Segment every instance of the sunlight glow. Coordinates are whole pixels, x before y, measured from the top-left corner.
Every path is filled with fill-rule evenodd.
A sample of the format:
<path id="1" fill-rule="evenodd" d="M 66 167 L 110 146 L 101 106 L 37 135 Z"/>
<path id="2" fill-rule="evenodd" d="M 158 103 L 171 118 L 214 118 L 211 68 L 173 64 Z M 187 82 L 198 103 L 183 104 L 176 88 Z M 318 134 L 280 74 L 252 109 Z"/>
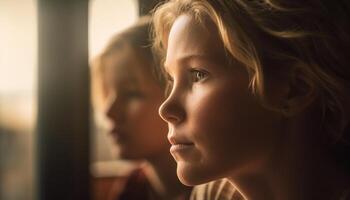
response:
<path id="1" fill-rule="evenodd" d="M 0 36 L 0 94 L 12 92 L 20 90 L 29 91 L 36 90 L 37 68 L 37 15 L 36 0 L 17 0 L 15 1 L 0 1 L 0 28 L 1 26 Z"/>
<path id="2" fill-rule="evenodd" d="M 92 58 L 96 56 L 104 47 L 112 35 L 120 31 L 130 25 L 137 20 L 138 16 L 138 5 L 137 0 L 90 0 L 89 21 L 89 57 Z"/>

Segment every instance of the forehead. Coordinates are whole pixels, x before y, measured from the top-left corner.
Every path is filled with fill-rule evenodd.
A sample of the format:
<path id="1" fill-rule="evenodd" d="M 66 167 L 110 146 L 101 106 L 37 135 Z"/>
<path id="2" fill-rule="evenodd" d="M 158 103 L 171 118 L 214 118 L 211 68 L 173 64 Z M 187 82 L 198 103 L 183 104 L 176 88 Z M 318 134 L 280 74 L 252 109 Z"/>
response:
<path id="1" fill-rule="evenodd" d="M 122 82 L 126 81 L 131 82 L 139 82 L 144 79 L 144 76 L 148 75 L 145 69 L 147 68 L 146 64 L 137 59 L 137 55 L 133 51 L 121 50 L 115 50 L 105 56 L 104 61 L 104 75 L 106 79 L 115 82 Z"/>
<path id="2" fill-rule="evenodd" d="M 130 64 L 130 61 L 132 61 L 130 53 L 128 53 L 122 50 L 115 50 L 111 52 L 104 57 L 104 61 L 105 67 L 107 71 L 118 71 L 116 72 L 123 71 L 131 69 L 129 68 L 124 66 Z"/>
<path id="3" fill-rule="evenodd" d="M 211 58 L 223 59 L 225 52 L 224 47 L 221 41 L 216 28 L 214 24 L 209 21 L 201 23 L 201 24 L 194 20 L 191 16 L 187 15 L 180 15 L 175 21 L 169 32 L 168 40 L 167 53 L 165 63 L 166 66 L 171 65 L 172 62 L 175 62 L 184 58 L 194 56 L 208 57 Z"/>

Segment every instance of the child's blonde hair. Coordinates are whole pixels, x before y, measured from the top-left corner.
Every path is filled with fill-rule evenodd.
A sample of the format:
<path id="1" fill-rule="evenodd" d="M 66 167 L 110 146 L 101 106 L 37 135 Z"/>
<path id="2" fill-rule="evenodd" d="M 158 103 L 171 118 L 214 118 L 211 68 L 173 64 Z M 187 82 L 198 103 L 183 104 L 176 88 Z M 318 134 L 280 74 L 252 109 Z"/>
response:
<path id="1" fill-rule="evenodd" d="M 327 138 L 332 140 L 332 144 L 349 144 L 349 134 L 350 55 L 350 36 L 349 23 L 350 5 L 349 1 L 343 0 L 334 1 L 322 0 L 299 1 L 295 0 L 253 0 L 249 1 L 241 0 L 171 0 L 156 8 L 153 14 L 154 34 L 154 50 L 164 58 L 166 51 L 167 38 L 172 25 L 179 16 L 184 14 L 190 16 L 199 23 L 212 22 L 216 27 L 222 42 L 228 53 L 227 59 L 237 61 L 246 67 L 250 76 L 250 85 L 253 93 L 262 100 L 262 102 L 270 108 L 283 112 L 283 108 L 268 103 L 268 83 L 278 75 L 285 76 L 296 70 L 303 74 L 300 80 L 309 87 L 314 88 L 317 93 L 317 102 L 323 114 L 322 124 L 327 131 Z"/>
<path id="2" fill-rule="evenodd" d="M 145 68 L 145 72 L 150 72 L 145 76 L 150 76 L 150 78 L 155 80 L 162 88 L 165 84 L 165 82 L 160 75 L 156 70 L 156 66 L 155 58 L 151 50 L 152 46 L 152 41 L 150 37 L 151 17 L 145 16 L 141 18 L 133 25 L 120 33 L 117 34 L 112 37 L 104 49 L 100 54 L 93 59 L 91 66 L 92 90 L 92 99 L 93 107 L 98 111 L 100 111 L 107 94 L 106 88 L 105 77 L 104 79 L 106 65 L 105 62 L 106 57 L 112 54 L 117 53 L 121 54 L 122 53 L 128 54 L 129 53 L 133 53 L 137 58 L 142 61 Z"/>

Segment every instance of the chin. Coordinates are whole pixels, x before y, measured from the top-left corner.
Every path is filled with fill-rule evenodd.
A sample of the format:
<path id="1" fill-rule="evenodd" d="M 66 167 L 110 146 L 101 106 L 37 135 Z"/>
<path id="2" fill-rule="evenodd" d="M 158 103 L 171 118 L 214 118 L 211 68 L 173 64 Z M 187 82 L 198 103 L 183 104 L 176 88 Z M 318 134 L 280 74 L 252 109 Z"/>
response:
<path id="1" fill-rule="evenodd" d="M 198 166 L 194 166 L 188 163 L 182 162 L 178 162 L 177 167 L 177 175 L 181 183 L 188 186 L 193 186 L 203 184 L 211 181 L 217 179 L 213 177 L 215 176 L 210 176 L 208 172 L 209 171 L 204 170 L 203 167 Z"/>
<path id="2" fill-rule="evenodd" d="M 129 151 L 125 150 L 124 151 L 121 147 L 121 149 L 119 149 L 118 156 L 118 158 L 125 160 L 137 160 L 142 159 L 142 156 L 139 155 Z"/>

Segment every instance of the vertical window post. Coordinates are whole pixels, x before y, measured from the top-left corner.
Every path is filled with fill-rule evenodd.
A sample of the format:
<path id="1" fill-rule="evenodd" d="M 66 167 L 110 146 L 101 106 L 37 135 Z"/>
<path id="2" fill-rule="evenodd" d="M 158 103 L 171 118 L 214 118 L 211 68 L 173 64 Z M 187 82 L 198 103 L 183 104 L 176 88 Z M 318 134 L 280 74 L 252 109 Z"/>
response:
<path id="1" fill-rule="evenodd" d="M 37 165 L 37 199 L 46 200 L 62 199 L 67 200 L 88 200 L 90 191 L 89 160 L 89 131 L 90 127 L 89 94 L 88 39 L 88 0 L 38 0 L 38 21 L 39 62 L 37 137 L 36 141 Z"/>

